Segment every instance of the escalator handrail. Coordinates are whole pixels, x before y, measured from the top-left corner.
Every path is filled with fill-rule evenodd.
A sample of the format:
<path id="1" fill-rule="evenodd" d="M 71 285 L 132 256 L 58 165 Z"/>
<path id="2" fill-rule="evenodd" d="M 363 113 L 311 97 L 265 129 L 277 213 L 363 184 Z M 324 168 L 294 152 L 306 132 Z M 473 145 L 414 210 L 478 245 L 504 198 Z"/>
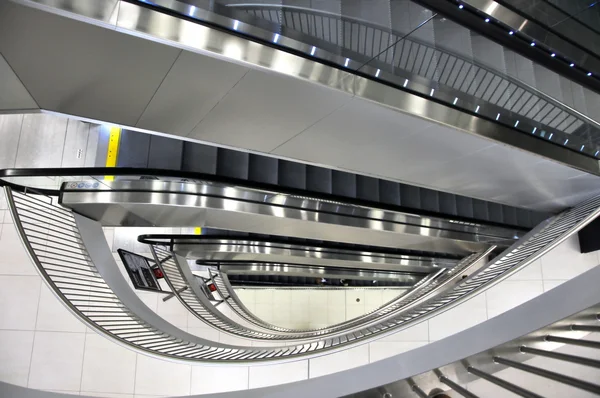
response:
<path id="1" fill-rule="evenodd" d="M 345 336 L 355 336 L 356 341 L 363 340 L 371 335 L 371 327 L 386 323 L 432 298 L 449 290 L 462 278 L 463 273 L 475 273 L 485 265 L 487 257 L 496 248 L 493 246 L 484 251 L 472 254 L 466 257 L 448 272 L 436 272 L 437 279 L 427 279 L 424 283 L 418 284 L 406 294 L 390 301 L 372 311 L 357 318 L 323 328 L 308 330 L 301 330 L 290 332 L 270 329 L 266 331 L 244 326 L 223 315 L 208 299 L 198 287 L 194 285 L 195 281 L 190 269 L 186 265 L 184 259 L 179 257 L 169 246 L 155 244 L 150 246 L 154 257 L 173 293 L 187 309 L 200 320 L 225 333 L 244 338 L 250 338 L 265 341 L 313 342 L 317 340 L 335 346 L 337 338 Z"/>
<path id="2" fill-rule="evenodd" d="M 140 177 L 145 176 L 171 178 L 186 180 L 196 180 L 227 185 L 252 190 L 267 191 L 274 195 L 282 195 L 307 197 L 307 190 L 303 189 L 247 180 L 231 177 L 192 171 L 165 169 L 130 167 L 86 167 L 80 168 L 68 167 L 66 168 L 22 168 L 0 169 L 0 186 L 9 186 L 20 192 L 24 192 L 28 187 L 5 180 L 5 178 L 30 177 L 52 177 L 110 176 L 121 177 L 134 176 Z M 310 199 L 338 202 L 352 206 L 371 208 L 435 217 L 442 217 L 444 213 L 437 213 L 430 210 L 409 208 L 405 206 L 391 204 L 321 192 L 309 191 Z M 475 224 L 479 223 L 495 227 L 509 228 L 518 232 L 527 231 L 522 226 L 501 224 L 493 221 L 486 221 L 455 215 L 448 217 L 460 223 Z M 60 197 L 61 189 L 32 188 L 47 195 Z"/>
<path id="3" fill-rule="evenodd" d="M 291 346 L 266 348 L 233 346 L 221 344 L 206 345 L 206 341 L 182 331 L 155 314 L 135 295 L 119 270 L 104 238 L 99 224 L 77 214 L 54 203 L 46 203 L 42 206 L 68 219 L 70 226 L 67 230 L 78 248 L 79 257 L 75 262 L 71 261 L 69 269 L 75 265 L 93 279 L 93 285 L 99 284 L 101 289 L 106 289 L 112 301 L 128 320 L 129 327 L 142 328 L 150 335 L 151 342 L 136 333 L 125 342 L 140 350 L 171 358 L 195 361 L 216 361 L 222 363 L 250 363 L 275 360 L 279 361 L 294 360 L 299 357 L 310 357 L 347 348 L 359 344 L 355 336 L 341 336 L 334 347 L 321 342 Z M 441 313 L 462 303 L 513 274 L 524 266 L 534 261 L 594 220 L 600 213 L 600 197 L 595 197 L 541 224 L 523 238 L 475 273 L 453 285 L 447 292 L 432 298 L 383 324 L 370 328 L 361 343 L 366 343 L 391 334 Z M 5 186 L 8 204 L 19 234 L 36 266 L 50 287 L 65 304 L 86 323 L 94 323 L 86 312 L 92 300 L 77 301 L 82 308 L 77 308 L 58 286 L 55 278 L 64 278 L 51 271 L 55 276 L 49 276 L 44 264 L 50 264 L 42 257 L 48 255 L 49 242 L 53 244 L 51 248 L 55 255 L 74 253 L 66 246 L 47 239 L 50 213 L 31 214 L 30 205 L 41 201 L 32 195 L 17 194 L 19 203 L 15 203 L 11 189 Z M 55 225 L 58 230 L 52 232 L 53 236 L 61 240 L 65 235 L 59 231 L 64 228 L 60 222 Z M 93 326 L 101 332 L 113 321 L 104 321 Z M 107 330 L 104 334 L 123 343 L 119 337 Z M 152 319 L 146 320 L 137 315 L 136 308 L 146 315 Z M 108 276 L 110 283 L 119 282 L 116 287 L 108 286 L 104 276 Z M 100 275 L 96 265 L 100 261 Z M 41 234 L 31 229 L 42 229 Z M 117 287 L 119 296 L 114 295 Z M 70 279 L 78 281 L 74 275 Z M 32 249 L 32 244 L 39 249 Z"/>
<path id="4" fill-rule="evenodd" d="M 422 46 L 444 53 L 468 63 L 472 64 L 513 84 L 524 89 L 545 100 L 560 109 L 578 118 L 591 125 L 600 132 L 600 122 L 595 120 L 579 111 L 532 86 L 527 83 L 496 70 L 480 62 L 463 56 L 441 46 L 434 46 L 422 40 L 412 37 L 404 37 L 403 40 L 414 42 Z M 405 36 L 405 34 L 385 27 L 363 19 L 335 14 L 335 13 L 298 6 L 291 6 L 271 4 L 247 3 L 249 4 L 227 4 L 226 7 L 231 8 L 247 9 L 258 8 L 287 9 L 315 15 L 338 19 L 364 25 L 381 31 L 388 32 L 399 37 Z"/>

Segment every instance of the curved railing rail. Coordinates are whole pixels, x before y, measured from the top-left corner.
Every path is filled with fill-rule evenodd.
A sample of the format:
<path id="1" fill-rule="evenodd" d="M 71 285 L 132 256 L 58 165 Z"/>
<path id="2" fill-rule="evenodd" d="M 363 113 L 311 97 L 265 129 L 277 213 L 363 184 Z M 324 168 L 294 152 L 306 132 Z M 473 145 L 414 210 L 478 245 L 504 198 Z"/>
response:
<path id="1" fill-rule="evenodd" d="M 353 336 L 358 341 L 371 335 L 371 329 L 379 324 L 388 320 L 405 309 L 413 307 L 432 296 L 440 293 L 446 290 L 447 286 L 460 279 L 464 273 L 475 272 L 477 268 L 482 266 L 487 257 L 496 247 L 492 247 L 485 251 L 468 256 L 447 272 L 443 270 L 435 273 L 423 283 L 418 284 L 406 294 L 385 304 L 363 316 L 324 328 L 312 330 L 279 330 L 261 325 L 260 329 L 246 327 L 229 319 L 216 309 L 197 284 L 193 275 L 183 258 L 171 251 L 168 246 L 153 244 L 151 248 L 156 262 L 163 272 L 166 280 L 174 294 L 181 302 L 187 308 L 201 321 L 226 333 L 240 337 L 263 340 L 286 340 L 286 341 L 319 339 L 328 346 L 336 346 L 335 338 L 339 336 Z M 254 317 L 246 313 L 241 313 L 242 319 L 251 318 L 250 324 L 255 324 Z M 145 235 L 146 240 L 151 240 L 151 236 Z"/>
<path id="2" fill-rule="evenodd" d="M 88 231 L 80 230 L 78 223 L 94 223 L 42 198 L 31 194 L 13 193 L 10 188 L 5 187 L 8 203 L 19 234 L 28 252 L 47 284 L 73 313 L 97 331 L 121 343 L 146 353 L 170 358 L 194 361 L 224 363 L 244 363 L 292 360 L 299 357 L 307 357 L 344 349 L 354 345 L 368 342 L 393 333 L 438 314 L 461 303 L 490 286 L 505 278 L 550 250 L 596 218 L 600 211 L 600 198 L 594 198 L 545 222 L 495 259 L 444 292 L 420 302 L 366 329 L 360 338 L 354 332 L 323 340 L 308 343 L 266 348 L 231 346 L 208 341 L 182 332 L 163 320 L 142 318 L 123 301 L 121 294 L 132 294 L 120 288 L 118 297 L 98 270 L 86 246 L 97 245 L 97 236 L 101 235 L 101 230 L 91 239 Z M 100 259 L 115 263 L 105 242 L 107 254 Z M 92 254 L 98 259 L 98 248 Z"/>
<path id="3" fill-rule="evenodd" d="M 576 135 L 595 145 L 600 144 L 600 123 L 586 115 L 521 81 L 474 60 L 451 51 L 422 41 L 416 38 L 366 20 L 303 7 L 274 4 L 240 3 L 242 4 L 227 4 L 228 8 L 242 10 L 253 16 L 313 37 L 325 43 L 340 47 L 357 55 L 365 57 L 366 62 L 394 74 L 408 73 L 414 76 L 418 76 L 498 107 L 498 119 L 506 117 L 507 111 L 542 125 L 533 131 L 546 139 L 553 131 Z M 410 75 L 402 75 L 409 79 Z"/>

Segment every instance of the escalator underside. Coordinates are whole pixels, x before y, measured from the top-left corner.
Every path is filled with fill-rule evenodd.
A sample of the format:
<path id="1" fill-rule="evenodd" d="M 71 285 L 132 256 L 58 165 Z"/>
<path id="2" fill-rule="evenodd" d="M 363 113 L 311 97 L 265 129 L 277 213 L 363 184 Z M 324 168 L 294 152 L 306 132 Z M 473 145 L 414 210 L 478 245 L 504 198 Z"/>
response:
<path id="1" fill-rule="evenodd" d="M 325 200 L 229 186 L 213 183 L 199 183 L 150 180 L 118 180 L 99 183 L 65 183 L 61 192 L 61 204 L 106 226 L 210 227 L 220 229 L 338 242 L 396 248 L 425 253 L 443 253 L 463 256 L 496 245 L 503 247 L 510 245 L 523 232 L 518 230 L 482 224 L 466 223 L 455 220 L 370 208 Z"/>

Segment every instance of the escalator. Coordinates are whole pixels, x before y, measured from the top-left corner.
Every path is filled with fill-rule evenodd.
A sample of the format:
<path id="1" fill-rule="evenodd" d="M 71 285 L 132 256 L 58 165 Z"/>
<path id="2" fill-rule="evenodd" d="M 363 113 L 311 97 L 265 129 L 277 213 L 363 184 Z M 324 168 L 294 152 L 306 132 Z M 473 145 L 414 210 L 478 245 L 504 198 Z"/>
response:
<path id="1" fill-rule="evenodd" d="M 597 123 L 572 103 L 568 106 L 544 94 L 527 83 L 516 81 L 492 61 L 483 64 L 479 58 L 431 41 L 432 26 L 444 18 L 426 9 L 419 9 L 414 2 L 383 2 L 368 13 L 368 2 L 339 3 L 339 10 L 307 10 L 294 3 L 272 11 L 273 6 L 229 1 L 117 1 L 101 1 L 81 7 L 44 0 L 30 2 L 19 0 L 2 5 L 2 37 L 13 37 L 17 40 L 0 40 L 0 52 L 43 110 L 205 141 L 322 164 L 403 180 L 398 172 L 364 166 L 350 167 L 347 158 L 334 161 L 315 151 L 305 150 L 295 138 L 313 125 L 325 123 L 328 112 L 343 119 L 339 106 L 350 98 L 352 109 L 365 110 L 364 119 L 385 131 L 387 118 L 402 121 L 416 119 L 406 130 L 424 130 L 432 120 L 439 130 L 440 142 L 424 140 L 444 154 L 444 140 L 466 140 L 477 150 L 490 140 L 503 151 L 526 151 L 532 160 L 541 156 L 561 166 L 598 174 Z M 296 98 L 279 107 L 269 107 L 269 94 L 259 98 L 266 106 L 250 120 L 236 120 L 227 131 L 204 128 L 201 120 L 226 101 L 228 105 L 214 116 L 219 124 L 255 98 L 237 87 L 238 80 L 251 84 L 253 91 L 274 91 L 283 98 Z M 325 92 L 335 98 L 324 113 L 312 111 L 307 116 L 297 107 L 304 97 L 296 92 L 299 86 L 306 90 L 306 102 L 311 102 Z M 394 140 L 406 134 L 390 135 L 376 142 L 378 151 L 397 145 Z M 80 63 L 67 57 L 86 53 L 86 67 L 71 69 Z M 264 136 L 255 125 L 251 134 L 244 134 L 244 122 L 266 127 Z M 277 90 L 269 85 L 268 76 L 278 76 Z M 386 118 L 370 112 L 373 102 Z M 38 32 L 23 30 L 27 20 Z M 76 32 L 65 39 L 61 33 L 66 29 Z M 48 49 L 48 43 L 66 43 Z M 287 122 L 290 114 L 295 115 L 292 125 Z M 331 145 L 314 140 L 313 145 Z M 73 20 L 91 22 L 102 28 Z M 99 87 L 87 91 L 80 87 Z"/>
<path id="2" fill-rule="evenodd" d="M 159 0 L 151 3 L 137 2 L 144 6 L 222 28 L 231 29 L 222 19 L 207 21 L 202 8 L 237 22 L 234 31 L 257 40 L 264 40 L 266 31 L 274 35 L 267 44 L 293 52 L 306 44 L 311 57 L 350 70 L 357 75 L 386 82 L 399 89 L 414 92 L 430 100 L 443 103 L 524 133 L 592 157 L 600 155 L 600 124 L 575 108 L 568 106 L 549 95 L 493 66 L 493 61 L 461 53 L 422 37 L 419 30 L 432 29 L 431 25 L 447 13 L 444 1 L 435 3 L 437 8 L 425 2 L 436 14 L 424 8 L 420 12 L 428 12 L 407 26 L 393 20 L 401 16 L 403 6 L 375 7 L 370 11 L 360 2 L 354 5 L 340 3 L 310 8 L 296 1 L 263 3 L 224 0 L 208 3 L 201 0 L 169 2 Z M 547 57 L 557 62 L 562 54 L 551 56 L 548 52 Z M 520 37 L 520 31 L 510 36 Z M 489 48 L 495 44 L 489 41 Z M 448 1 L 456 9 L 454 2 Z"/>
<path id="3" fill-rule="evenodd" d="M 478 106 L 497 111 L 497 120 L 508 118 L 514 122 L 525 123 L 545 138 L 554 132 L 556 142 L 564 142 L 571 134 L 597 147 L 598 141 L 591 141 L 589 137 L 600 137 L 600 126 L 572 109 L 524 83 L 467 56 L 403 33 L 364 20 L 303 7 L 274 4 L 239 4 L 227 4 L 228 8 L 244 11 L 256 18 L 260 18 L 271 23 L 273 31 L 281 31 L 283 35 L 294 37 L 300 33 L 305 41 L 330 51 L 336 51 L 333 47 L 338 46 L 341 52 L 352 59 L 357 59 L 412 82 L 421 80 L 427 86 L 441 92 L 446 92 L 460 100 L 465 96 L 471 97 Z M 390 43 L 398 43 L 389 50 L 384 50 Z"/>
<path id="4" fill-rule="evenodd" d="M 401 212 L 416 213 L 423 216 L 451 217 L 455 223 L 468 225 L 474 223 L 513 227 L 517 229 L 531 229 L 550 214 L 505 205 L 377 178 L 250 153 L 140 133 L 135 131 L 122 130 L 119 151 L 128 155 L 118 157 L 117 168 L 143 168 L 168 170 L 175 175 L 189 173 L 200 173 L 196 178 L 283 193 L 300 197 L 320 198 L 325 201 L 340 202 Z"/>

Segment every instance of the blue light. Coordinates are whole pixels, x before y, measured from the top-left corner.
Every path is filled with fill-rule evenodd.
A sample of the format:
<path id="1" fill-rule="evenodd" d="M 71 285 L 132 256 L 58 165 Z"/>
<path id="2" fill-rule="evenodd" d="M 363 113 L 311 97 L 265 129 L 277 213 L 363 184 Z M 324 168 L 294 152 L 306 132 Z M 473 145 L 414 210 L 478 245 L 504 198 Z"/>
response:
<path id="1" fill-rule="evenodd" d="M 496 120 L 499 120 L 500 116 L 500 113 L 498 113 L 496 117 Z"/>
<path id="2" fill-rule="evenodd" d="M 459 9 L 463 9 L 464 7 L 464 5 L 460 4 L 459 7 Z"/>
<path id="3" fill-rule="evenodd" d="M 600 149 L 598 152 L 597 150 L 594 156 L 597 156 L 600 151 Z"/>
<path id="4" fill-rule="evenodd" d="M 582 145 L 580 149 L 580 151 L 583 151 L 584 147 L 584 145 Z"/>
<path id="5" fill-rule="evenodd" d="M 509 35 L 513 35 L 514 33 L 515 32 L 511 30 L 510 32 L 509 30 Z"/>
<path id="6" fill-rule="evenodd" d="M 534 127 L 532 133 L 532 134 L 536 134 L 535 133 L 537 129 L 537 127 Z"/>
<path id="7" fill-rule="evenodd" d="M 488 18 L 486 18 L 485 21 L 487 23 L 491 20 Z"/>
<path id="8" fill-rule="evenodd" d="M 190 6 L 190 8 L 189 15 L 193 17 L 194 14 L 196 10 L 196 7 L 194 6 Z"/>
<path id="9" fill-rule="evenodd" d="M 568 143 L 569 139 L 566 139 L 565 143 L 564 141 L 564 145 L 566 145 Z"/>
<path id="10" fill-rule="evenodd" d="M 573 63 L 572 63 L 568 66 L 573 67 L 576 65 Z"/>
<path id="11" fill-rule="evenodd" d="M 349 57 L 348 59 L 347 57 L 344 65 L 346 67 L 348 67 L 350 59 L 349 61 Z"/>
<path id="12" fill-rule="evenodd" d="M 531 42 L 530 46 L 533 46 L 531 47 L 535 46 L 535 42 Z"/>
<path id="13" fill-rule="evenodd" d="M 311 51 L 310 55 L 313 56 L 314 56 L 314 55 L 316 51 L 316 47 L 314 45 L 311 50 Z"/>
<path id="14" fill-rule="evenodd" d="M 380 69 L 377 69 L 375 76 L 376 77 L 378 77 L 380 73 Z"/>
<path id="15" fill-rule="evenodd" d="M 279 34 L 275 34 L 273 42 L 276 43 L 278 42 L 280 36 Z"/>
<path id="16" fill-rule="evenodd" d="M 519 123 L 519 121 L 518 119 L 514 125 L 514 127 L 517 127 Z"/>
<path id="17" fill-rule="evenodd" d="M 553 133 L 551 133 L 548 139 L 551 140 L 553 135 Z"/>
<path id="18" fill-rule="evenodd" d="M 557 54 L 553 53 L 552 52 L 551 57 L 555 57 L 556 55 Z"/>
<path id="19" fill-rule="evenodd" d="M 592 74 L 593 73 L 589 72 L 588 71 L 587 76 L 592 76 Z"/>

